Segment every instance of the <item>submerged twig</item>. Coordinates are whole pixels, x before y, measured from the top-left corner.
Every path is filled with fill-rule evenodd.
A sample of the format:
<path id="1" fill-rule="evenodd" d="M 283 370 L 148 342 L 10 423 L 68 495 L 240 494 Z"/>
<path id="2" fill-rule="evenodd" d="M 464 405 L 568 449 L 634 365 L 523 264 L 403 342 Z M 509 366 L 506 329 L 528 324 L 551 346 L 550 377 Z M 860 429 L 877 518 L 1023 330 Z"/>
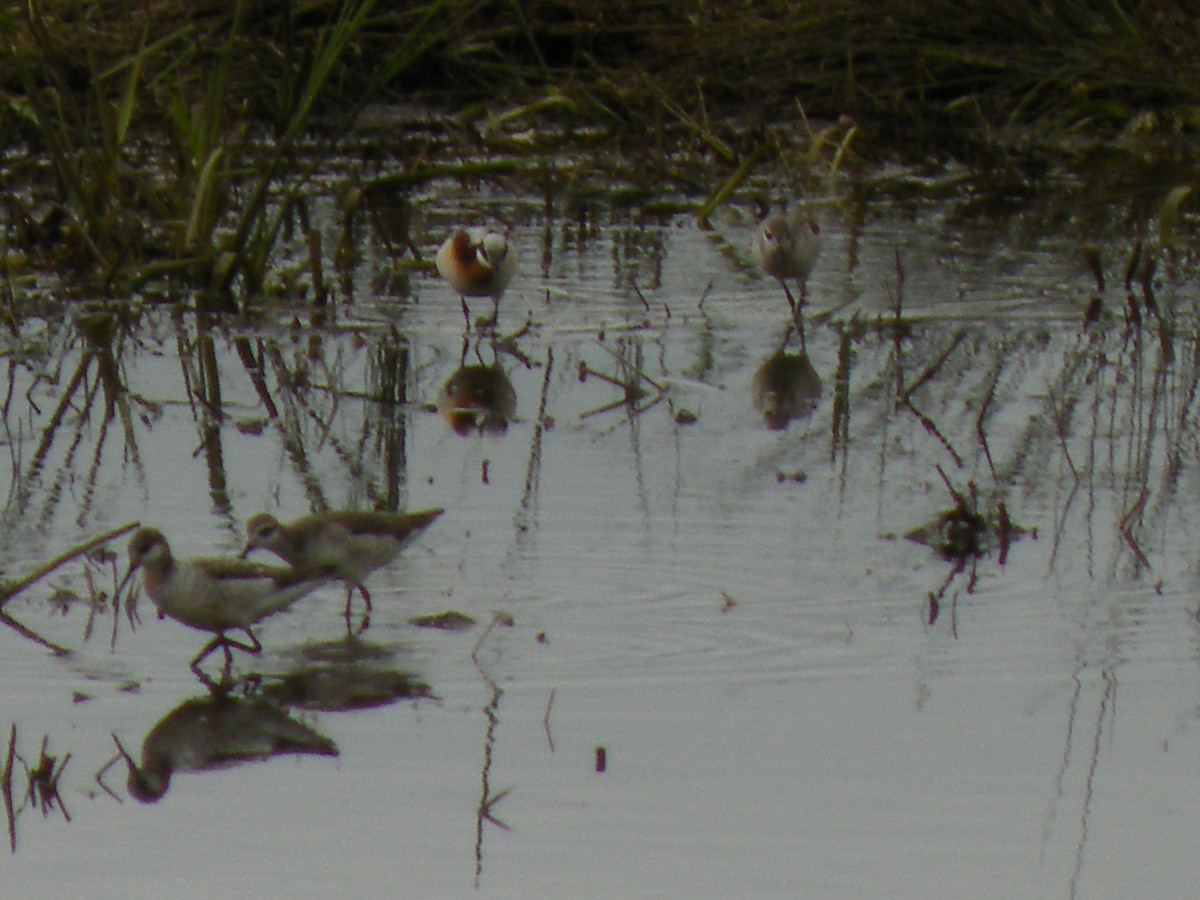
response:
<path id="1" fill-rule="evenodd" d="M 1079 483 L 1080 477 L 1071 456 L 1067 440 L 1066 427 L 1061 414 L 1051 394 L 1051 410 L 1054 420 L 1059 443 L 1071 474 L 1075 483 Z"/>
<path id="2" fill-rule="evenodd" d="M 13 798 L 12 785 L 13 764 L 16 757 L 15 749 L 16 733 L 16 726 L 15 721 L 11 726 L 4 767 L 0 775 L 0 793 L 2 791 L 9 834 L 10 852 L 16 853 L 16 835 L 15 826 L 16 812 Z"/>
<path id="3" fill-rule="evenodd" d="M 551 753 L 555 753 L 555 748 L 550 725 L 550 716 L 555 697 L 555 690 L 553 687 L 550 692 L 543 719 L 543 724 L 547 739 L 549 748 Z"/>
<path id="4" fill-rule="evenodd" d="M 1123 539 L 1134 555 L 1139 564 L 1148 569 L 1153 568 L 1145 555 L 1132 532 L 1131 523 L 1141 512 L 1149 496 L 1149 488 L 1143 488 L 1135 502 L 1125 513 L 1122 517 L 1119 524 L 1119 531 Z"/>
<path id="5" fill-rule="evenodd" d="M 19 581 L 0 588 L 0 609 L 4 606 L 11 598 L 68 562 L 102 545 L 131 531 L 139 526 L 140 522 L 134 521 L 110 530 L 70 549 L 52 559 Z"/>
<path id="6" fill-rule="evenodd" d="M 976 420 L 975 426 L 978 439 L 983 449 L 993 481 L 996 477 L 996 472 L 984 424 L 985 419 L 993 401 L 1000 378 L 1000 371 L 998 370 L 989 388 Z"/>
<path id="7" fill-rule="evenodd" d="M 0 608 L 0 622 L 14 630 L 24 637 L 42 646 L 58 656 L 66 656 L 72 652 L 67 648 L 48 640 L 13 618 Z"/>

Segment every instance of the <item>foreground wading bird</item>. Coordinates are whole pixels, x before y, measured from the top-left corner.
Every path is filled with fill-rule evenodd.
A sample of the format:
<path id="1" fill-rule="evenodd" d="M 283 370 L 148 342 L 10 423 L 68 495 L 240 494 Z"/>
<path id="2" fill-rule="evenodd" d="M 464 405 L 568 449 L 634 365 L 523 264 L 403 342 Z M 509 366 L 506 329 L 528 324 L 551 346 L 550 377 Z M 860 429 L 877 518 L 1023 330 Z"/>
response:
<path id="1" fill-rule="evenodd" d="M 172 554 L 167 540 L 156 528 L 143 527 L 135 532 L 128 545 L 130 569 L 118 588 L 118 596 L 138 569 L 142 569 L 144 588 L 161 613 L 194 628 L 217 634 L 190 663 L 190 667 L 205 683 L 211 683 L 198 666 L 217 647 L 224 649 L 225 667 L 223 678 L 229 674 L 232 646 L 257 655 L 263 647 L 249 627 L 268 616 L 285 609 L 298 599 L 338 575 L 333 569 L 303 571 L 288 567 L 264 565 L 238 559 L 207 558 L 177 559 Z M 249 646 L 227 637 L 226 631 L 241 630 L 250 640 Z"/>
<path id="2" fill-rule="evenodd" d="M 242 553 L 243 558 L 255 549 L 269 550 L 293 566 L 307 570 L 334 569 L 347 585 L 345 617 L 349 628 L 352 595 L 357 589 L 365 601 L 367 611 L 361 629 L 367 628 L 372 607 L 370 595 L 363 582 L 371 572 L 387 564 L 445 511 L 440 508 L 411 513 L 336 511 L 315 513 L 284 524 L 268 513 L 255 514 L 247 523 L 247 544 Z"/>
<path id="3" fill-rule="evenodd" d="M 466 229 L 456 229 L 443 243 L 436 256 L 436 265 L 440 274 L 460 295 L 464 318 L 470 328 L 470 318 L 465 297 L 491 296 L 495 302 L 491 325 L 497 322 L 499 300 L 516 272 L 518 253 L 505 234 L 483 228 L 474 227 Z"/>
<path id="4" fill-rule="evenodd" d="M 754 236 L 752 250 L 766 274 L 775 277 L 784 288 L 794 319 L 799 329 L 800 312 L 805 298 L 807 279 L 820 254 L 822 242 L 819 226 L 801 211 L 797 211 L 788 216 L 775 215 L 765 220 Z M 789 278 L 799 282 L 800 300 L 796 300 L 787 284 Z"/>

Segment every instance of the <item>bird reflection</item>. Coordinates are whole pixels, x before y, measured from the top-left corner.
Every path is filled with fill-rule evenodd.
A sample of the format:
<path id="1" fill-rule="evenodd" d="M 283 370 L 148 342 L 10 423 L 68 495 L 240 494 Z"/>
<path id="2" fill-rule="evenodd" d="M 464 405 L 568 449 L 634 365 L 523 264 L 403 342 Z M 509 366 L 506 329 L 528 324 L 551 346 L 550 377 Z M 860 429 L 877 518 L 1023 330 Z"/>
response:
<path id="1" fill-rule="evenodd" d="M 335 664 L 329 663 L 304 667 L 263 685 L 261 694 L 283 706 L 311 711 L 333 712 L 377 708 L 405 700 L 430 698 L 432 694 L 431 687 L 414 674 L 397 670 L 383 669 L 364 663 Z"/>
<path id="2" fill-rule="evenodd" d="M 511 381 L 498 364 L 494 365 L 471 364 L 461 366 L 448 378 L 438 395 L 436 406 L 440 415 L 457 434 L 465 436 L 472 432 L 503 433 L 514 415 L 517 403 L 516 391 Z"/>
<path id="3" fill-rule="evenodd" d="M 190 699 L 170 712 L 153 727 L 143 741 L 140 763 L 135 761 L 116 738 L 117 747 L 128 768 L 128 788 L 130 795 L 144 803 L 156 802 L 168 791 L 173 773 L 182 772 L 202 772 L 286 754 L 337 756 L 339 751 L 333 741 L 291 717 L 277 705 L 264 699 L 242 699 L 221 695 Z"/>
<path id="4" fill-rule="evenodd" d="M 790 353 L 780 349 L 767 358 L 755 372 L 752 382 L 753 406 L 762 414 L 765 424 L 772 430 L 784 430 L 792 420 L 809 416 L 815 409 L 822 393 L 822 383 L 806 352 Z"/>

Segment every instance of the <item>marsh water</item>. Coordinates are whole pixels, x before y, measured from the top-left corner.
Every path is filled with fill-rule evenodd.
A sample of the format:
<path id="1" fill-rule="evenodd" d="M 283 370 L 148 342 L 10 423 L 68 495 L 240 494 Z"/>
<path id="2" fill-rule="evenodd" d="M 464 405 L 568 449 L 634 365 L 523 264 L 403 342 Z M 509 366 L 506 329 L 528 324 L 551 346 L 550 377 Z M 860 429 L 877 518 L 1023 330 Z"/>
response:
<path id="1" fill-rule="evenodd" d="M 122 536 L 92 560 L 75 559 L 10 600 L 0 638 L 0 721 L 10 763 L 8 837 L 0 878 L 10 896 L 989 897 L 1193 897 L 1200 870 L 1193 844 L 1200 825 L 1200 630 L 1197 274 L 1188 255 L 1163 251 L 1147 292 L 1121 279 L 1140 227 L 1050 213 L 1031 198 L 993 210 L 963 188 L 814 203 L 826 242 L 808 291 L 804 359 L 779 284 L 758 275 L 748 257 L 753 208 L 733 203 L 702 230 L 689 215 L 655 215 L 597 196 L 472 190 L 447 181 L 410 200 L 422 211 L 417 243 L 427 259 L 453 223 L 493 216 L 510 223 L 522 260 L 493 335 L 465 325 L 458 298 L 433 273 L 398 273 L 381 214 L 371 220 L 322 311 L 302 296 L 262 300 L 250 316 L 205 313 L 194 296 L 46 301 L 3 338 L 6 383 L 0 483 L 6 486 L 0 566 L 10 581 L 92 537 L 136 520 L 163 529 L 177 555 L 237 555 L 254 512 L 445 506 L 446 514 L 401 558 L 371 578 L 371 627 L 343 621 L 344 591 L 334 584 L 261 624 L 262 656 L 233 653 L 234 690 L 215 699 L 187 665 L 208 636 L 155 616 L 150 601 L 108 603 L 126 564 Z M 451 414 L 445 388 L 472 378 L 494 391 L 488 413 Z M 116 742 L 160 777 L 152 789 L 131 781 Z M 761 394 L 774 371 L 787 414 L 765 414 Z M 1092 239 L 1108 278 L 1102 293 L 1080 247 Z"/>

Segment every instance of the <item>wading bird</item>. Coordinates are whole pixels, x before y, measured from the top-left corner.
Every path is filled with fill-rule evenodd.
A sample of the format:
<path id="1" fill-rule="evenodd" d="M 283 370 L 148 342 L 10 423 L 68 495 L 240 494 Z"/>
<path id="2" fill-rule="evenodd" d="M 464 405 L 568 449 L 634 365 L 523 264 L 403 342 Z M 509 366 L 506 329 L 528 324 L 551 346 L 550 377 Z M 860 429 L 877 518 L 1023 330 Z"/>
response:
<path id="1" fill-rule="evenodd" d="M 365 601 L 366 611 L 361 628 L 367 628 L 372 607 L 370 595 L 363 582 L 371 572 L 387 564 L 445 511 L 440 508 L 411 513 L 336 511 L 314 513 L 284 524 L 267 512 L 256 514 L 247 523 L 247 543 L 242 553 L 243 558 L 255 549 L 269 550 L 293 566 L 303 570 L 334 570 L 347 586 L 346 619 L 349 628 L 352 594 L 357 589 Z"/>
<path id="2" fill-rule="evenodd" d="M 795 323 L 803 338 L 801 323 L 801 311 L 806 293 L 806 282 L 820 254 L 823 239 L 818 224 L 801 211 L 795 211 L 790 216 L 776 215 L 766 219 L 755 234 L 752 244 L 752 251 L 766 274 L 775 277 L 784 288 Z M 790 278 L 799 281 L 800 300 L 794 297 L 787 283 Z"/>
<path id="3" fill-rule="evenodd" d="M 239 559 L 221 558 L 176 559 L 166 539 L 158 529 L 143 527 L 135 532 L 128 545 L 130 568 L 118 590 L 118 596 L 137 570 L 141 570 L 146 592 L 161 613 L 183 624 L 217 634 L 190 663 L 191 669 L 205 682 L 211 684 L 198 665 L 219 646 L 225 652 L 223 679 L 228 676 L 231 659 L 230 648 L 235 647 L 253 654 L 261 653 L 262 645 L 250 627 L 269 615 L 283 610 L 320 585 L 338 576 L 332 568 L 301 571 L 290 567 L 264 565 Z M 243 631 L 250 640 L 249 646 L 226 636 L 229 630 Z"/>
<path id="4" fill-rule="evenodd" d="M 516 272 L 518 255 L 517 250 L 505 234 L 484 228 L 457 228 L 443 243 L 436 256 L 436 265 L 440 274 L 460 295 L 464 318 L 470 328 L 470 316 L 465 297 L 491 296 L 495 304 L 491 324 L 496 325 L 499 300 Z"/>

